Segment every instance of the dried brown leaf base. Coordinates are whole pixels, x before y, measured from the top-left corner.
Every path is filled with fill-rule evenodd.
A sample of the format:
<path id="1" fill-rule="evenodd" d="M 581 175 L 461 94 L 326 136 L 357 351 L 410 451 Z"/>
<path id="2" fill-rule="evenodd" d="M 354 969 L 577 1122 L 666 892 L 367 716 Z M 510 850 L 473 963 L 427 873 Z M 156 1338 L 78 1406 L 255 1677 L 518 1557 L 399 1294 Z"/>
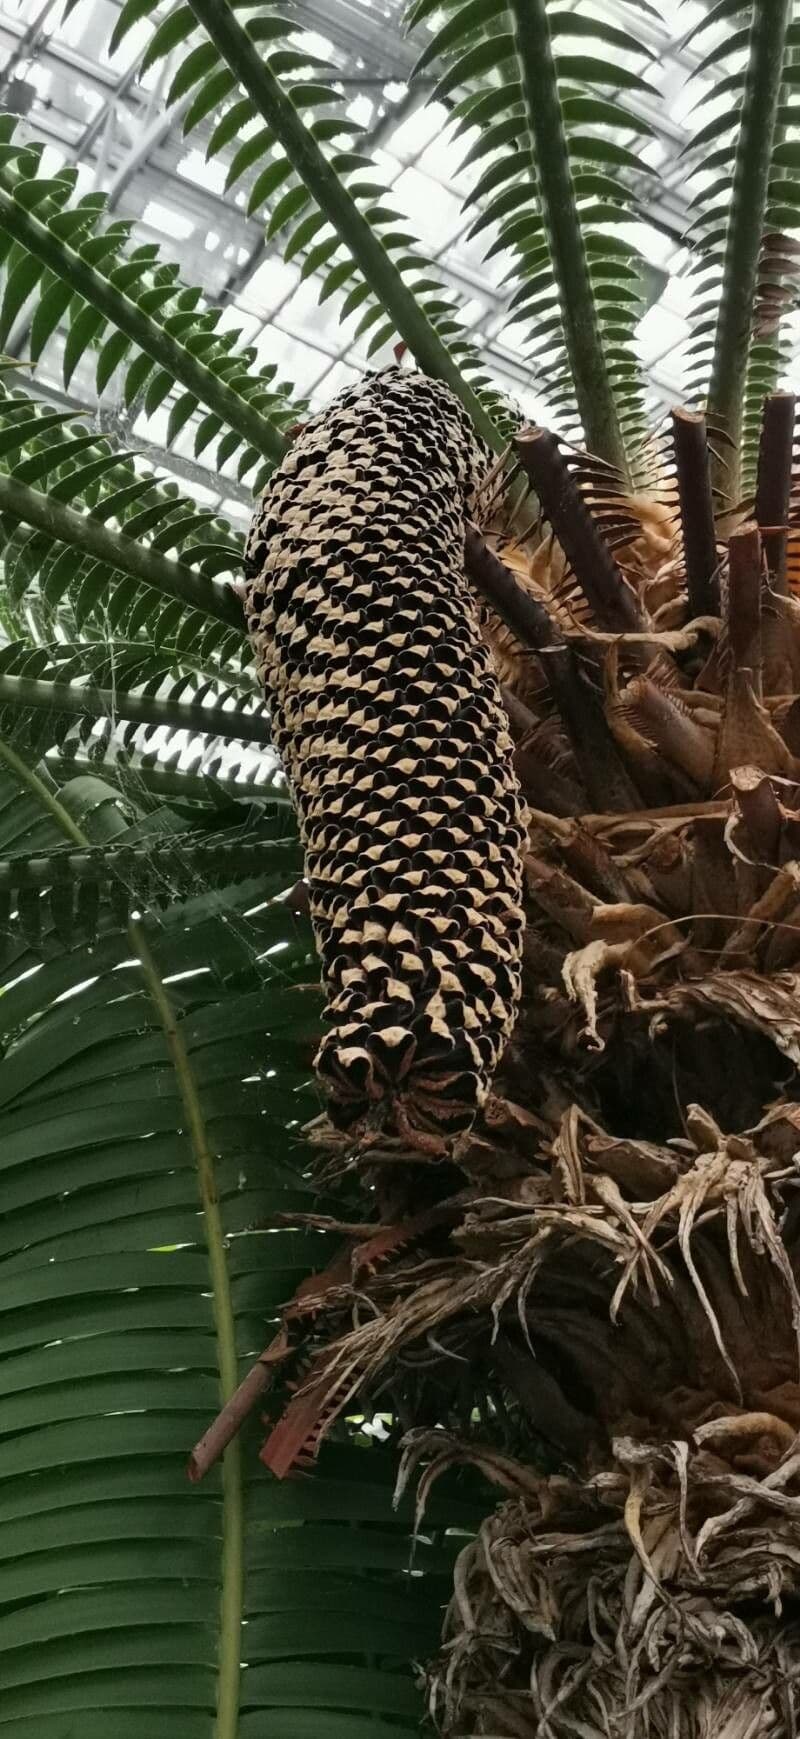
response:
<path id="1" fill-rule="evenodd" d="M 430 1672 L 431 1708 L 447 1731 L 512 1739 L 741 1739 L 791 1739 L 800 1713 L 800 1622 L 793 1612 L 799 1558 L 800 1454 L 789 1446 L 780 1456 L 780 1442 L 795 1435 L 781 1419 L 766 1414 L 717 1420 L 697 1429 L 692 1442 L 677 1441 L 660 1448 L 625 1437 L 616 1440 L 608 1469 L 586 1479 L 555 1477 L 502 1503 L 462 1552 L 456 1567 L 454 1596 L 446 1617 L 442 1653 Z"/>

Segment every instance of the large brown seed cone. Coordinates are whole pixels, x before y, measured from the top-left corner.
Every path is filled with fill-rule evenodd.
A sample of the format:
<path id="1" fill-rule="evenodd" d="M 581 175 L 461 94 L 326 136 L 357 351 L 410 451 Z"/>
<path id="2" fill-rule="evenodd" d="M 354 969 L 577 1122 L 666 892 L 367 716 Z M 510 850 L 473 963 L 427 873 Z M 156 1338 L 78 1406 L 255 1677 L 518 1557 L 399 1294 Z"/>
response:
<path id="1" fill-rule="evenodd" d="M 399 1134 L 422 1148 L 470 1123 L 485 1095 L 519 1003 L 522 934 L 521 895 L 525 812 L 514 771 L 505 711 L 463 567 L 464 534 L 489 458 L 449 388 L 394 367 L 348 390 L 307 425 L 266 488 L 248 543 L 248 625 L 273 711 L 275 737 L 298 807 L 310 892 L 311 915 L 323 964 L 330 1028 L 316 1058 L 335 1122 L 353 1131 Z"/>

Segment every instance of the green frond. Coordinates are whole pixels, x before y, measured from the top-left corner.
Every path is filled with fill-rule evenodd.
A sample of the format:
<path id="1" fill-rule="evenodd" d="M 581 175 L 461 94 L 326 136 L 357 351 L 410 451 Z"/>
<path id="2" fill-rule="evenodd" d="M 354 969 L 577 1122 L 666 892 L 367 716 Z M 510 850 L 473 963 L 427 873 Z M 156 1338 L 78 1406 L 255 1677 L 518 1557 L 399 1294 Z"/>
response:
<path id="1" fill-rule="evenodd" d="M 753 482 L 762 399 L 776 385 L 782 365 L 782 324 L 797 302 L 797 276 L 791 244 L 781 250 L 773 230 L 796 227 L 794 203 L 775 199 L 773 189 L 787 126 L 795 119 L 791 97 L 794 47 L 800 39 L 800 21 L 793 21 L 793 0 L 759 0 L 759 5 L 714 8 L 709 22 L 743 18 L 743 27 L 730 32 L 723 46 L 705 55 L 700 68 L 718 67 L 720 73 L 705 101 L 739 93 L 739 101 L 699 128 L 689 148 L 695 159 L 691 174 L 722 168 L 725 172 L 693 200 L 697 213 L 691 230 L 705 296 L 712 291 L 719 301 L 711 339 L 700 338 L 687 386 L 696 399 L 707 392 L 709 413 L 727 433 L 733 445 L 716 466 L 716 483 L 731 500 Z M 727 70 L 730 55 L 747 52 L 743 69 Z M 731 142 L 709 155 L 708 144 L 728 134 Z"/>
<path id="2" fill-rule="evenodd" d="M 219 585 L 216 575 L 238 572 L 241 546 L 224 519 L 198 510 L 176 487 L 137 472 L 133 455 L 115 451 L 107 440 L 89 434 L 71 419 L 44 411 L 27 395 L 0 395 L 0 556 L 2 560 L 4 606 L 15 635 L 23 633 L 20 609 L 33 592 L 45 617 L 68 599 L 78 629 L 93 620 L 130 635 L 145 627 L 155 645 L 176 637 L 179 644 L 202 644 L 219 657 L 240 645 L 243 628 L 240 604 L 229 588 Z"/>
<path id="3" fill-rule="evenodd" d="M 380 190 L 361 129 L 339 113 L 341 93 L 337 88 L 337 70 L 307 52 L 297 24 L 267 13 L 240 24 L 237 7 L 224 0 L 194 0 L 191 6 L 177 5 L 155 29 L 143 56 L 142 69 L 155 65 L 178 46 L 189 46 L 180 85 L 184 98 L 190 88 L 196 93 L 182 127 L 186 134 L 201 120 L 213 122 L 208 156 L 224 152 L 248 121 L 263 122 L 259 132 L 236 151 L 229 168 L 230 184 L 246 177 L 248 215 L 256 215 L 266 207 L 266 236 L 285 236 L 284 257 L 302 259 L 306 276 L 313 269 L 321 274 L 320 299 L 362 284 L 370 305 L 363 318 L 381 329 L 373 336 L 373 351 L 397 335 L 428 374 L 446 381 L 464 402 L 480 432 L 498 453 L 505 440 L 492 418 L 498 395 L 481 396 L 486 381 L 483 367 L 461 327 L 458 304 L 436 279 L 432 289 L 422 285 L 430 270 L 403 215 L 396 212 Z M 142 13 L 124 6 L 111 43 L 115 49 Z M 158 10 L 154 0 L 145 13 L 148 18 Z M 206 34 L 197 40 L 198 23 Z"/>
<path id="4" fill-rule="evenodd" d="M 173 738 L 183 734 L 189 740 L 208 738 L 262 745 L 270 743 L 269 717 L 255 698 L 247 709 L 241 704 L 231 708 L 198 700 L 185 701 L 175 697 L 185 686 L 185 676 L 173 684 L 159 685 L 160 692 L 128 691 L 118 687 L 101 688 L 90 682 L 47 681 L 28 675 L 10 675 L 0 670 L 0 731 L 9 715 L 16 731 L 22 714 L 30 737 L 30 723 L 26 716 L 32 711 L 40 728 L 34 732 L 37 740 L 63 749 L 66 738 L 76 719 L 81 721 L 79 741 L 87 741 L 97 720 L 106 723 L 109 732 L 121 730 L 126 741 L 133 726 L 133 740 L 144 748 L 152 737 L 163 740 L 166 749 Z"/>
<path id="5" fill-rule="evenodd" d="M 700 35 L 713 26 L 738 18 L 749 11 L 749 0 L 714 0 L 704 17 L 697 21 L 681 40 L 679 47 L 686 47 Z"/>
<path id="6" fill-rule="evenodd" d="M 548 373 L 535 372 L 536 389 L 550 405 L 574 405 L 590 448 L 624 468 L 626 451 L 639 445 L 644 430 L 642 388 L 634 347 L 636 319 L 643 308 L 644 263 L 620 226 L 642 216 L 624 178 L 627 170 L 643 168 L 628 139 L 649 137 L 651 129 L 617 92 L 647 92 L 646 78 L 629 63 L 635 56 L 648 63 L 652 53 L 636 34 L 609 21 L 537 0 L 535 5 L 480 3 L 445 7 L 445 21 L 422 48 L 417 70 L 447 62 L 433 95 L 451 103 L 455 136 L 480 128 L 464 159 L 465 166 L 481 164 L 481 173 L 466 202 L 479 208 L 470 234 L 492 233 L 487 259 L 500 254 L 511 262 L 504 282 L 513 285 L 507 313 L 532 328 L 534 348 L 544 323 L 552 322 Z M 607 56 L 570 50 L 572 39 L 587 39 L 608 51 Z M 419 27 L 434 9 L 415 5 L 409 21 Z M 626 304 L 620 333 L 619 303 Z"/>
<path id="7" fill-rule="evenodd" d="M 110 783 L 126 802 L 132 794 L 139 809 L 147 814 L 168 800 L 175 811 L 188 820 L 196 819 L 201 805 L 204 814 L 217 813 L 232 824 L 252 811 L 273 816 L 279 808 L 285 816 L 284 827 L 288 831 L 293 813 L 289 791 L 279 763 L 262 758 L 254 764 L 252 755 L 237 757 L 227 744 L 224 757 L 218 748 L 209 753 L 204 744 L 178 745 L 143 748 L 137 744 L 125 746 L 115 738 L 98 746 L 94 737 L 85 746 L 68 739 L 57 752 L 48 752 L 45 765 L 57 782 L 101 771 L 104 782 Z"/>
<path id="8" fill-rule="evenodd" d="M 140 691 L 149 694 L 166 694 L 173 701 L 212 696 L 216 706 L 250 707 L 263 704 L 251 665 L 231 658 L 220 664 L 209 647 L 200 657 L 182 635 L 159 644 L 144 636 L 132 639 L 104 633 L 98 638 L 11 641 L 0 648 L 0 674 L 40 678 L 61 685 L 85 681 L 99 688 L 115 688 L 123 692 Z M 246 658 L 246 646 L 242 643 L 242 659 Z"/>
<path id="9" fill-rule="evenodd" d="M 286 812 L 261 817 L 257 826 L 209 833 L 202 831 L 164 833 L 164 811 L 154 838 L 135 825 L 109 842 L 77 850 L 67 844 L 36 852 L 26 850 L 0 856 L 0 940 L 7 948 L 16 936 L 34 950 L 48 930 L 65 949 L 93 942 L 101 931 L 125 925 L 132 913 L 157 912 L 189 896 L 198 885 L 211 890 L 263 877 L 261 897 L 291 883 L 301 872 L 302 856 L 296 835 L 279 836 L 286 826 Z"/>
<path id="10" fill-rule="evenodd" d="M 0 1107 L 4 1208 L 0 1237 L 3 1430 L 0 1511 L 6 1544 L 2 1618 L 4 1720 L 49 1739 L 74 1718 L 85 1739 L 140 1731 L 143 1713 L 151 1739 L 193 1739 L 199 1724 L 220 1739 L 241 1739 L 253 1722 L 289 1714 L 299 1728 L 316 1727 L 320 1702 L 329 1739 L 368 1735 L 382 1716 L 401 1734 L 415 1733 L 419 1707 L 407 1661 L 431 1648 L 456 1549 L 420 1540 L 412 1611 L 401 1585 L 409 1556 L 409 1516 L 390 1520 L 390 1475 L 379 1450 L 333 1445 L 314 1483 L 266 1481 L 251 1433 L 191 1497 L 184 1477 L 187 1450 L 273 1330 L 277 1309 L 309 1270 L 330 1260 L 327 1239 L 292 1229 L 262 1234 L 271 1217 L 311 1206 L 308 1155 L 297 1129 L 317 1108 L 308 1068 L 319 1011 L 307 988 L 310 936 L 284 905 L 244 914 L 258 896 L 251 882 L 236 890 L 210 890 L 139 925 L 139 958 L 120 927 L 87 946 L 60 950 L 32 973 L 18 958 L 0 1001 Z M 25 782 L 14 794 L 0 773 L 0 851 L 14 825 L 27 851 L 37 837 L 51 850 L 60 825 Z M 77 833 L 97 828 L 98 791 L 84 790 L 72 805 Z M 261 893 L 286 877 L 274 842 L 265 840 Z M 464 1505 L 439 1516 L 470 1525 Z M 264 1168 L 265 1129 L 278 1149 Z M 67 818 L 68 786 L 53 801 Z M 112 838 L 124 819 L 100 826 Z M 300 1531 L 307 1565 L 297 1562 Z"/>
<path id="11" fill-rule="evenodd" d="M 237 346 L 241 333 L 216 331 L 221 310 L 206 305 L 199 290 L 182 285 L 177 265 L 162 261 L 154 244 L 130 248 L 131 223 L 117 219 L 102 229 L 106 197 L 92 193 L 72 203 L 75 173 L 67 167 L 55 178 L 38 174 L 41 147 L 17 141 L 15 117 L 0 116 L 0 262 L 4 268 L 0 308 L 0 346 L 6 343 L 20 314 L 30 315 L 30 355 L 36 362 L 57 330 L 65 330 L 62 369 L 65 386 L 86 354 L 93 354 L 98 396 L 117 378 L 125 407 L 141 400 L 148 416 L 173 396 L 167 437 L 169 445 L 201 407 L 219 419 L 219 427 L 235 437 L 227 456 L 240 453 L 240 475 L 274 465 L 286 449 L 285 431 L 302 410 L 275 381 L 275 368 L 256 368 L 253 349 Z"/>

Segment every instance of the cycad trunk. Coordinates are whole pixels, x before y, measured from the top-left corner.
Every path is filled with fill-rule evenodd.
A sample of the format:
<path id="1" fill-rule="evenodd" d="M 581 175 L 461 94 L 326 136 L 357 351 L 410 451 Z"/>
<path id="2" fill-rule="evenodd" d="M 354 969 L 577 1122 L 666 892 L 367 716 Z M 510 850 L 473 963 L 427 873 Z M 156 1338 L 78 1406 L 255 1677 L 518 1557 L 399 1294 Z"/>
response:
<path id="1" fill-rule="evenodd" d="M 463 1552 L 442 1655 L 431 1676 L 434 1704 L 447 1733 L 683 1739 L 794 1735 L 800 1703 L 800 1629 L 792 1609 L 800 1574 L 800 1296 L 796 1282 L 800 1129 L 800 911 L 796 702 L 800 613 L 783 580 L 794 553 L 793 535 L 742 520 L 713 565 L 696 528 L 710 522 L 703 470 L 682 465 L 687 419 L 675 419 L 681 516 L 670 552 L 657 549 L 667 522 L 639 507 L 643 536 L 619 528 L 621 502 L 595 500 L 593 517 L 606 549 L 585 573 L 566 466 L 557 492 L 538 466 L 544 508 L 572 559 L 568 584 L 594 605 L 581 652 L 620 615 L 619 577 L 632 583 L 626 606 L 667 631 L 655 646 L 622 634 L 605 661 L 606 718 L 625 770 L 654 808 L 556 819 L 539 806 L 531 830 L 523 1013 L 504 1065 L 504 1091 L 559 1130 L 540 1139 L 535 1164 L 508 1165 L 496 1198 L 475 1203 L 458 1235 L 461 1252 L 493 1278 L 490 1312 L 516 1356 L 496 1359 L 504 1389 L 544 1440 L 534 1476 L 530 1457 L 480 1461 L 512 1493 Z M 783 400 L 768 405 L 757 514 L 760 503 L 789 495 L 791 441 Z M 408 1443 L 406 1472 L 431 1456 L 434 1470 L 470 1451 L 424 1432 Z M 721 598 L 721 618 L 686 634 L 686 564 L 694 587 Z M 553 754 L 552 725 L 532 723 L 522 749 Z M 540 438 L 518 445 L 527 469 Z M 553 558 L 539 576 L 553 598 Z M 555 597 L 568 607 L 559 569 Z"/>
<path id="2" fill-rule="evenodd" d="M 625 497 L 609 468 L 562 453 L 554 439 L 532 430 L 516 444 L 552 532 L 530 556 L 495 539 L 522 585 L 470 534 L 466 566 L 491 603 L 485 625 L 517 743 L 516 767 L 532 811 L 526 849 L 522 1012 L 477 1122 L 441 1155 L 429 1093 L 409 1091 L 385 1069 L 367 1114 L 332 1076 L 336 1118 L 350 1127 L 327 1145 L 361 1171 L 383 1223 L 349 1230 L 348 1258 L 286 1315 L 313 1363 L 264 1449 L 267 1465 L 284 1472 L 352 1400 L 388 1404 L 406 1431 L 404 1481 L 421 1470 L 420 1505 L 440 1470 L 470 1461 L 501 1486 L 504 1501 L 462 1553 L 441 1656 L 430 1672 L 433 1708 L 447 1735 L 506 1739 L 734 1739 L 795 1734 L 800 1638 L 791 1610 L 800 1574 L 800 1301 L 795 1274 L 800 1172 L 800 706 L 800 609 L 791 595 L 794 536 L 774 520 L 775 501 L 791 502 L 791 416 L 768 414 L 756 502 L 738 513 L 726 547 L 716 540 L 703 421 L 675 418 L 675 491 L 668 475 L 660 504 Z M 450 1032 L 418 1024 L 413 1070 L 448 1081 L 444 1039 L 461 1055 L 466 984 L 481 998 L 480 962 L 449 923 L 449 959 L 422 953 L 430 983 L 408 945 L 394 956 L 392 995 L 414 1012 L 403 975 L 428 998 L 444 985 Z M 359 1048 L 342 1056 L 367 1083 L 362 1054 L 386 1055 L 380 1006 L 360 1001 Z M 337 956 L 333 976 L 359 988 L 354 963 Z M 425 1123 L 409 1150 L 412 1117 Z"/>
<path id="3" fill-rule="evenodd" d="M 781 1204 L 780 1172 L 791 1174 L 795 1132 L 789 1120 L 774 1124 L 775 1144 L 721 1137 L 709 1118 L 694 1118 L 695 1154 L 685 1150 L 675 1183 L 646 1208 L 654 1183 L 630 1171 L 632 1143 L 609 1143 L 584 1127 L 568 1145 L 572 1177 L 559 1210 L 507 1208 L 492 1215 L 505 1275 L 524 1287 L 543 1244 L 546 1250 L 525 1310 L 530 1352 L 558 1386 L 555 1396 L 536 1396 L 532 1422 L 549 1437 L 545 1453 L 560 1470 L 548 1477 L 485 1453 L 479 1462 L 512 1492 L 463 1552 L 432 1689 L 445 1732 L 503 1735 L 708 1739 L 713 1735 L 793 1734 L 800 1636 L 791 1611 L 800 1551 L 800 1455 L 794 1445 L 800 1417 L 793 1287 L 776 1233 L 772 1207 Z M 464 1448 L 425 1432 L 408 1444 L 409 1464 L 430 1456 L 440 1467 Z M 639 1286 L 609 1327 L 612 1290 L 639 1265 Z M 572 1420 L 558 1442 L 565 1398 L 584 1415 L 584 1449 L 576 1450 Z M 525 1395 L 524 1342 L 517 1338 L 517 1395 Z M 649 1229 L 670 1195 L 676 1203 L 655 1234 Z M 473 1230 L 466 1248 L 480 1248 Z M 689 1228 L 694 1207 L 701 1227 Z"/>

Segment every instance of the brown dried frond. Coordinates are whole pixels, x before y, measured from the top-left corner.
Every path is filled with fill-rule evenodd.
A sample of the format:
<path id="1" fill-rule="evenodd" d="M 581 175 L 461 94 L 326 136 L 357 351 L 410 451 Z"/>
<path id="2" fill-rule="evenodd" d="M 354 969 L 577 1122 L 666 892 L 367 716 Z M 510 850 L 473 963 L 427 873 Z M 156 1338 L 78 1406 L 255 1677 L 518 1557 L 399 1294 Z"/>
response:
<path id="1" fill-rule="evenodd" d="M 629 993 L 632 1008 L 646 1010 L 651 1014 L 667 1012 L 684 1017 L 700 1009 L 722 1015 L 764 1035 L 796 1066 L 800 1068 L 800 975 L 785 972 L 766 977 L 758 971 L 742 969 L 736 971 L 714 972 L 707 977 L 676 983 L 663 993 L 646 1001 L 640 999 L 637 991 L 631 987 Z"/>
<path id="2" fill-rule="evenodd" d="M 800 1175 L 787 1157 L 780 1131 L 794 1128 L 792 1106 L 775 1106 L 767 1122 L 744 1134 L 725 1134 L 711 1115 L 697 1106 L 689 1111 L 686 1141 L 672 1148 L 609 1136 L 600 1124 L 572 1105 L 552 1143 L 552 1165 L 541 1148 L 541 1125 L 520 1106 L 507 1108 L 497 1126 L 532 1135 L 540 1156 L 515 1187 L 489 1198 L 474 1190 L 451 1214 L 447 1254 L 432 1260 L 409 1253 L 389 1266 L 361 1265 L 354 1286 L 338 1284 L 315 1309 L 324 1344 L 264 1452 L 270 1466 L 284 1472 L 296 1454 L 312 1451 L 352 1397 L 399 1379 L 415 1348 L 440 1365 L 442 1335 L 487 1349 L 494 1335 L 522 1332 L 532 1350 L 559 1347 L 567 1364 L 553 1390 L 553 1368 L 531 1402 L 527 1361 L 508 1354 L 501 1366 L 503 1383 L 544 1436 L 563 1445 L 570 1435 L 569 1365 L 580 1372 L 584 1426 L 580 1452 L 587 1457 L 624 1413 L 656 1422 L 683 1408 L 679 1393 L 685 1367 L 684 1335 L 691 1341 L 693 1378 L 701 1391 L 727 1395 L 741 1408 L 752 1411 L 766 1388 L 798 1379 L 800 1299 L 783 1236 L 786 1205 L 800 1185 Z M 646 934 L 648 913 L 598 908 L 596 918 L 629 933 L 634 948 Z M 781 1017 L 794 998 L 793 1028 L 775 1041 L 800 1056 L 797 984 L 783 975 Z M 734 1300 L 759 1299 L 770 1312 L 772 1364 L 765 1360 L 756 1319 Z M 757 975 L 727 973 L 706 981 L 706 999 L 720 980 L 744 999 Z M 587 1286 L 593 1291 L 593 1328 L 579 1330 L 573 1303 Z M 646 1013 L 676 1008 L 679 993 L 681 985 L 646 1003 Z M 660 1347 L 661 1381 L 653 1390 L 648 1381 L 655 1337 Z M 392 1227 L 369 1240 L 376 1252 L 398 1240 Z M 756 1018 L 763 1026 L 773 1014 L 761 1004 Z"/>
<path id="3" fill-rule="evenodd" d="M 515 1739 L 606 1739 L 610 1733 L 648 1739 L 788 1739 L 800 1714 L 800 1627 L 790 1619 L 776 1625 L 774 1605 L 798 1589 L 794 1520 L 800 1500 L 800 1457 L 787 1443 L 785 1422 L 767 1411 L 712 1420 L 689 1438 L 660 1447 L 622 1435 L 616 1440 L 612 1467 L 584 1480 L 566 1477 L 541 1480 L 539 1492 L 509 1497 L 487 1520 L 459 1556 L 442 1648 L 429 1679 L 432 1711 L 446 1731 Z M 751 1451 L 749 1472 L 739 1465 Z M 489 1458 L 478 1464 L 491 1475 Z"/>
<path id="4" fill-rule="evenodd" d="M 566 564 L 562 552 L 553 537 L 542 538 L 535 549 L 512 538 L 488 537 L 487 543 L 529 595 L 547 607 L 556 627 L 572 626 L 572 619 L 568 613 L 562 621 L 558 607 L 554 607 L 556 596 L 564 578 Z M 540 705 L 544 684 L 541 663 L 489 606 L 483 610 L 483 632 L 492 653 L 499 680 L 535 709 Z"/>
<path id="5" fill-rule="evenodd" d="M 694 720 L 686 707 L 677 696 L 668 693 L 649 677 L 641 676 L 634 679 L 620 694 L 619 701 L 622 716 L 651 748 L 657 751 L 659 759 L 666 761 L 688 777 L 697 788 L 698 794 L 709 790 L 714 762 L 714 742 L 708 730 Z"/>

